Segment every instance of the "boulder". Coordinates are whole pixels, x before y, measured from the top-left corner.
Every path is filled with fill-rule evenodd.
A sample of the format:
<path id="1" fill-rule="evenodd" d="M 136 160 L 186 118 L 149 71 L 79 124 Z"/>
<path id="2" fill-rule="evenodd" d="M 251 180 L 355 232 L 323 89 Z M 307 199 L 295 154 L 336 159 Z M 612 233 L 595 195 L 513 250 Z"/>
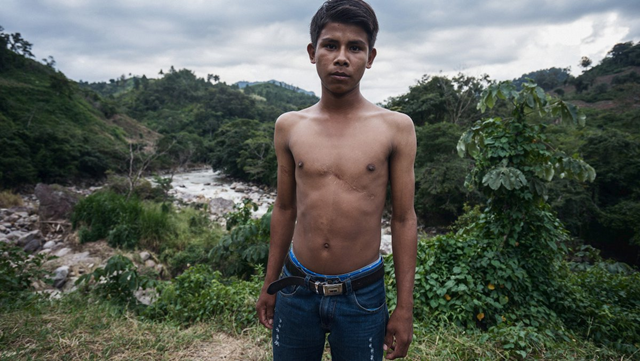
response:
<path id="1" fill-rule="evenodd" d="M 145 251 L 144 251 L 140 253 L 140 257 L 142 262 L 144 262 L 148 260 L 151 256 L 149 252 Z"/>
<path id="2" fill-rule="evenodd" d="M 56 244 L 56 242 L 51 240 L 49 241 L 48 241 L 43 245 L 43 249 L 49 249 L 53 248 Z"/>
<path id="3" fill-rule="evenodd" d="M 34 238 L 28 243 L 23 247 L 24 252 L 31 253 L 38 251 L 42 246 L 41 240 L 38 238 Z"/>
<path id="4" fill-rule="evenodd" d="M 54 287 L 60 289 L 64 286 L 67 281 L 67 278 L 69 274 L 69 266 L 62 266 L 57 268 L 54 272 L 53 283 Z"/>
<path id="5" fill-rule="evenodd" d="M 144 264 L 145 264 L 145 267 L 152 268 L 153 268 L 157 265 L 156 264 L 153 260 L 149 259 L 147 259 Z"/>
<path id="6" fill-rule="evenodd" d="M 54 255 L 57 257 L 62 257 L 70 253 L 71 251 L 71 249 L 66 247 L 57 251 Z"/>
<path id="7" fill-rule="evenodd" d="M 209 203 L 209 211 L 214 214 L 223 214 L 233 210 L 234 202 L 231 200 L 219 197 L 212 199 Z"/>
<path id="8" fill-rule="evenodd" d="M 23 247 L 30 243 L 35 239 L 41 240 L 42 236 L 39 230 L 35 230 L 30 232 L 24 233 L 20 235 L 17 241 L 17 245 Z M 12 234 L 15 233 L 14 231 Z"/>
<path id="9" fill-rule="evenodd" d="M 79 200 L 79 195 L 59 185 L 48 185 L 40 183 L 35 187 L 35 194 L 39 202 L 39 215 L 41 221 L 56 220 L 61 220 L 68 219 L 74 207 Z"/>

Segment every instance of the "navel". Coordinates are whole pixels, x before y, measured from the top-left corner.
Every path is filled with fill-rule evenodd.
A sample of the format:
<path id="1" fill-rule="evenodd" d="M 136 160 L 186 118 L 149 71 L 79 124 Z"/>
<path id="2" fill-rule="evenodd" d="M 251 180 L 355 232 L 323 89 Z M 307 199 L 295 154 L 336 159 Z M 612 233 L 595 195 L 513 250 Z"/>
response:
<path id="1" fill-rule="evenodd" d="M 328 243 L 324 243 L 324 248 L 327 249 L 330 247 Z"/>
<path id="2" fill-rule="evenodd" d="M 298 162 L 298 167 L 301 168 L 303 167 L 304 163 L 301 161 Z"/>
<path id="3" fill-rule="evenodd" d="M 368 164 L 367 166 L 367 170 L 372 172 L 375 171 L 376 168 L 374 164 Z"/>

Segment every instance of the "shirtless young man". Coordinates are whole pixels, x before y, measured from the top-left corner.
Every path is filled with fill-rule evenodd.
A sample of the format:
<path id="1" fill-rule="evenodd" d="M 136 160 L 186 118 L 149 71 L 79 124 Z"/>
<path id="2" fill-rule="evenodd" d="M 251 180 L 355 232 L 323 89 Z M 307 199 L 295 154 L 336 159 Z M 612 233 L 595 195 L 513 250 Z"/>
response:
<path id="1" fill-rule="evenodd" d="M 359 85 L 366 69 L 371 67 L 376 55 L 374 44 L 378 26 L 374 11 L 363 0 L 329 0 L 319 9 L 311 22 L 311 43 L 307 48 L 311 63 L 315 64 L 322 86 L 321 101 L 310 108 L 284 114 L 276 121 L 274 141 L 278 164 L 277 195 L 272 215 L 270 249 L 265 282 L 256 306 L 260 322 L 272 331 L 274 360 L 321 360 L 327 332 L 333 360 L 381 360 L 385 349 L 387 359 L 405 357 L 412 338 L 413 292 L 417 242 L 416 215 L 413 207 L 416 140 L 413 122 L 405 115 L 383 109 L 369 102 L 361 95 Z M 397 285 L 397 306 L 390 318 L 386 307 L 382 264 L 379 250 L 381 239 L 381 220 L 389 181 L 393 208 L 391 223 L 393 253 Z"/>

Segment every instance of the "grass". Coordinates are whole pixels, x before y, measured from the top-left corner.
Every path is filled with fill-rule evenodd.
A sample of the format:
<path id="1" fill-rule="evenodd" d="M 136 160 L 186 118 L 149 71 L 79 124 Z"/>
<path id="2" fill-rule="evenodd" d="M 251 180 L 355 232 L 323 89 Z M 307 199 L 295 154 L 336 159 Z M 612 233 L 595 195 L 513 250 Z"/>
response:
<path id="1" fill-rule="evenodd" d="M 21 197 L 9 191 L 3 191 L 1 192 L 0 193 L 0 208 L 8 208 L 18 206 L 23 206 L 23 202 Z"/>
<path id="2" fill-rule="evenodd" d="M 108 302 L 89 298 L 79 293 L 72 293 L 57 301 L 42 301 L 24 305 L 21 309 L 5 312 L 0 319 L 0 360 L 31 360 L 36 359 L 59 360 L 94 360 L 98 359 L 129 360 L 271 360 L 270 335 L 268 331 L 257 324 L 238 333 L 224 329 L 214 319 L 184 328 L 169 322 L 152 322 L 144 320 Z M 434 330 L 414 339 L 406 360 L 509 360 L 520 358 L 506 352 L 500 345 L 484 341 L 481 334 L 470 334 L 451 327 Z M 621 355 L 609 349 L 598 347 L 591 343 L 577 340 L 549 345 L 549 349 L 537 349 L 534 355 L 528 355 L 527 358 L 555 360 L 635 360 L 639 355 Z M 322 360 L 330 360 L 328 347 Z"/>
<path id="3" fill-rule="evenodd" d="M 217 328 L 214 322 L 196 324 L 185 329 L 171 323 L 156 323 L 143 320 L 105 301 L 90 300 L 79 294 L 73 294 L 58 301 L 46 301 L 33 303 L 22 309 L 4 313 L 0 319 L 0 360 L 29 360 L 36 359 L 59 360 L 90 360 L 99 359 L 122 360 L 191 360 L 214 359 L 237 360 L 267 360 L 270 351 L 267 332 L 256 328 L 247 330 L 241 335 L 227 335 Z"/>

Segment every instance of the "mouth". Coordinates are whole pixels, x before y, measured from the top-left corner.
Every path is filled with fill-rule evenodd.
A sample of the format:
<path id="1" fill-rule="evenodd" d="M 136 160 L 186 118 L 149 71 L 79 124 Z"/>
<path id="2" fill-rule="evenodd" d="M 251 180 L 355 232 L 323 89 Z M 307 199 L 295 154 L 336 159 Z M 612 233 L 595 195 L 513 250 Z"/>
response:
<path id="1" fill-rule="evenodd" d="M 349 75 L 343 72 L 334 72 L 330 74 L 331 76 L 331 77 L 339 79 L 346 79 L 350 77 Z"/>

